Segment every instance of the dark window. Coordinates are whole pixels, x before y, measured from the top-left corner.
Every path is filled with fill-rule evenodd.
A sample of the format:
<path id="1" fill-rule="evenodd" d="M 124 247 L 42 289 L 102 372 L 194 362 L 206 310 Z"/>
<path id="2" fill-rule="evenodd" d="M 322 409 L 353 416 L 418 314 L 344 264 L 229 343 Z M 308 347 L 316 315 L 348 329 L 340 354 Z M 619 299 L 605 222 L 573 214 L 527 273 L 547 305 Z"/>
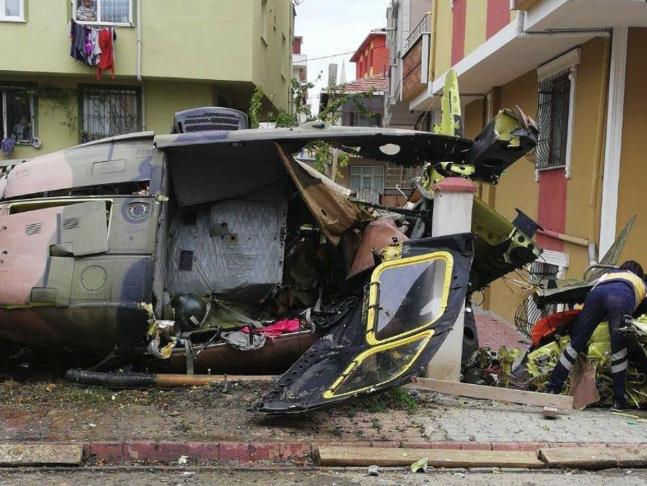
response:
<path id="1" fill-rule="evenodd" d="M 193 251 L 180 251 L 179 270 L 181 271 L 192 271 L 193 259 Z"/>
<path id="2" fill-rule="evenodd" d="M 1 110 L 0 127 L 2 138 L 9 137 L 15 138 L 16 142 L 20 144 L 31 144 L 34 137 L 33 122 L 34 102 L 34 98 L 28 89 L 20 87 L 0 87 L 0 106 Z"/>
<path id="3" fill-rule="evenodd" d="M 197 212 L 194 210 L 189 209 L 185 209 L 182 214 L 182 221 L 183 225 L 188 226 L 195 226 L 197 223 Z"/>
<path id="4" fill-rule="evenodd" d="M 377 308 L 377 315 L 374 327 L 376 338 L 382 340 L 401 335 L 419 328 L 425 327 L 435 320 L 444 312 L 446 305 L 442 282 L 446 279 L 447 267 L 444 259 L 436 259 L 414 264 L 402 265 L 384 269 L 379 276 L 379 304 Z"/>
<path id="5" fill-rule="evenodd" d="M 541 81 L 539 88 L 539 96 L 538 117 L 540 133 L 536 151 L 536 168 L 540 169 L 565 166 L 567 154 L 568 126 L 570 95 L 571 81 L 569 77 L 570 70 L 566 70 Z"/>
<path id="6" fill-rule="evenodd" d="M 112 136 L 141 131 L 140 110 L 140 96 L 138 88 L 94 88 L 88 87 L 81 90 L 81 123 L 82 131 L 81 142 L 86 142 Z"/>

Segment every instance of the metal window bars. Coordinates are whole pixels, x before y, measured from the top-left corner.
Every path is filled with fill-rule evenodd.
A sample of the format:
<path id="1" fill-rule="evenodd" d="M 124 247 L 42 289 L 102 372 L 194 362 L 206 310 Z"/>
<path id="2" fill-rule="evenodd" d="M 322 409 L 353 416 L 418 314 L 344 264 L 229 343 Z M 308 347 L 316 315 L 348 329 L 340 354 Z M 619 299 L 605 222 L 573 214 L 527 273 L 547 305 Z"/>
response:
<path id="1" fill-rule="evenodd" d="M 413 46 L 418 39 L 422 34 L 431 32 L 431 18 L 432 16 L 430 12 L 426 12 L 418 24 L 412 29 L 403 46 L 401 52 L 404 53 L 412 46 Z"/>
<path id="2" fill-rule="evenodd" d="M 533 154 L 534 162 L 537 169 L 542 169 L 566 166 L 566 153 L 568 133 L 568 126 L 570 95 L 570 70 L 567 69 L 541 81 L 539 87 L 538 122 L 540 130 L 538 142 Z"/>
<path id="3" fill-rule="evenodd" d="M 135 88 L 85 88 L 82 92 L 82 141 L 86 142 L 116 135 L 134 132 L 140 129 L 139 91 Z"/>

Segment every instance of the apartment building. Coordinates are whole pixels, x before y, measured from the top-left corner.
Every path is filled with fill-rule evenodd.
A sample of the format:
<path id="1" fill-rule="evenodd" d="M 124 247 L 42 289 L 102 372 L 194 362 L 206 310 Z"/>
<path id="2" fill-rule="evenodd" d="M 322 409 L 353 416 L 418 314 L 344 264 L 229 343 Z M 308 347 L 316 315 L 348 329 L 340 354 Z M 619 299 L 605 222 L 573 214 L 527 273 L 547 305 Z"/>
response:
<path id="1" fill-rule="evenodd" d="M 292 0 L 192 0 L 188 2 L 173 0 L 0 0 L 0 41 L 6 48 L 0 64 L 0 134 L 3 142 L 0 160 L 28 158 L 82 142 L 133 131 L 152 130 L 161 133 L 169 132 L 176 111 L 199 106 L 221 105 L 247 111 L 250 98 L 256 87 L 263 89 L 268 110 L 289 110 L 292 56 L 294 9 Z M 109 68 L 114 58 L 114 72 Z"/>
<path id="2" fill-rule="evenodd" d="M 541 134 L 536 152 L 530 160 L 520 160 L 508 170 L 497 186 L 482 185 L 478 196 L 511 220 L 517 207 L 533 218 L 544 228 L 537 237 L 545 252 L 540 261 L 567 277 L 581 277 L 585 269 L 607 251 L 627 221 L 635 214 L 639 217 L 620 258 L 647 262 L 647 212 L 640 195 L 646 182 L 642 133 L 647 132 L 647 65 L 644 53 L 647 48 L 647 2 L 636 0 L 432 0 L 422 26 L 411 36 L 395 58 L 393 70 L 402 72 L 401 79 L 391 75 L 392 115 L 384 118 L 392 127 L 400 124 L 397 113 L 410 113 L 408 120 L 431 120 L 439 110 L 445 75 L 450 68 L 456 71 L 462 96 L 465 135 L 473 138 L 499 109 L 516 105 L 538 120 Z M 496 282 L 486 294 L 485 305 L 511 321 L 519 300 L 506 280 Z M 391 37 L 398 40 L 408 32 L 398 33 L 397 23 Z"/>

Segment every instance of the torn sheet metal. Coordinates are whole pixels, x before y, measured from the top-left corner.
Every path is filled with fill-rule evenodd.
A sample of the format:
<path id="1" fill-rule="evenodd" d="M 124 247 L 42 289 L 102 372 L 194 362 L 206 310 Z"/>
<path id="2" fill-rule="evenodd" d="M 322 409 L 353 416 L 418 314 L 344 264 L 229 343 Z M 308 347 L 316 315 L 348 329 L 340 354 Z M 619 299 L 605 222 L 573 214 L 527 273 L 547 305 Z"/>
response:
<path id="1" fill-rule="evenodd" d="M 508 109 L 502 110 L 491 120 L 476 138 L 467 158 L 467 162 L 475 167 L 474 178 L 489 183 L 496 184 L 504 170 L 526 154 L 536 146 L 539 133 L 536 123 L 523 112 L 519 107 L 515 106 L 512 110 Z"/>
<path id="2" fill-rule="evenodd" d="M 382 217 L 370 223 L 364 231 L 359 248 L 356 253 L 350 270 L 348 274 L 348 278 L 352 277 L 376 266 L 376 256 L 387 246 L 403 242 L 409 239 L 396 225 L 392 218 L 386 217 Z"/>
<path id="3" fill-rule="evenodd" d="M 536 245 L 535 241 L 494 210 L 488 206 L 478 198 L 474 198 L 472 221 L 472 230 L 476 236 L 474 265 L 472 270 L 471 289 L 473 291 L 482 289 L 493 281 L 514 270 L 537 259 L 541 253 L 541 249 Z"/>
<path id="4" fill-rule="evenodd" d="M 323 183 L 323 176 L 315 176 L 309 171 L 304 170 L 299 163 L 278 144 L 274 144 L 286 170 L 300 193 L 313 216 L 330 242 L 335 246 L 339 244 L 342 234 L 346 231 L 362 221 L 371 219 L 370 215 L 348 199 L 346 195 L 333 189 L 330 185 Z"/>
<path id="5" fill-rule="evenodd" d="M 318 341 L 285 373 L 268 393 L 253 406 L 256 410 L 264 412 L 300 412 L 334 403 L 355 396 L 371 393 L 401 384 L 426 365 L 444 341 L 455 321 L 465 301 L 472 257 L 472 234 L 459 234 L 450 236 L 402 242 L 402 259 L 387 263 L 399 267 L 392 285 L 379 279 L 384 267 L 380 266 L 374 271 L 368 297 L 369 304 L 357 305 L 333 330 Z M 438 266 L 429 264 L 440 259 L 451 261 L 451 265 L 444 263 L 446 272 L 439 281 Z M 371 304 L 371 298 L 377 298 L 380 304 Z M 433 305 L 438 298 L 442 305 Z M 420 296 L 431 296 L 431 300 Z M 382 310 L 385 304 L 389 310 Z"/>

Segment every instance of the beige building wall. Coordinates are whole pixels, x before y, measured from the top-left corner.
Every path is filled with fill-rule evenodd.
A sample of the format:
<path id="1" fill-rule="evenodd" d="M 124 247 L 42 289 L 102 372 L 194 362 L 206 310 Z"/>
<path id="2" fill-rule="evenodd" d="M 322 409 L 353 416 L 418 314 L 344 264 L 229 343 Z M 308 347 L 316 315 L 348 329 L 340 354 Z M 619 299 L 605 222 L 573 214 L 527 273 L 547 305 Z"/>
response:
<path id="1" fill-rule="evenodd" d="M 433 47 L 430 54 L 431 58 L 430 67 L 431 65 L 431 79 L 435 79 L 451 68 L 451 56 L 452 34 L 453 30 L 452 21 L 452 17 L 451 2 L 440 0 L 435 0 L 435 6 L 433 20 L 434 26 L 433 30 L 434 34 Z"/>
<path id="2" fill-rule="evenodd" d="M 293 24 L 294 19 L 291 0 L 246 0 L 252 2 L 251 14 L 253 29 L 251 39 L 252 53 L 252 79 L 255 85 L 260 86 L 268 99 L 279 109 L 287 112 L 290 102 L 289 98 L 291 79 Z"/>
<path id="3" fill-rule="evenodd" d="M 618 199 L 617 232 L 621 230 L 626 221 L 634 214 L 638 214 L 636 225 L 622 255 L 623 259 L 636 259 L 647 269 L 647 214 L 645 197 L 647 186 L 647 157 L 645 147 L 647 136 L 647 53 L 647 29 L 631 28 L 629 32 L 628 42 L 623 131 Z"/>
<path id="4" fill-rule="evenodd" d="M 599 235 L 599 228 L 601 193 L 601 177 L 603 166 L 604 135 L 606 128 L 606 105 L 608 62 L 605 58 L 610 40 L 599 38 L 585 43 L 581 48 L 581 62 L 577 69 L 577 78 L 574 103 L 573 136 L 571 175 L 567 182 L 566 234 L 580 238 L 587 239 L 597 242 Z M 588 248 L 566 242 L 564 250 L 569 254 L 570 264 L 567 276 L 574 278 L 581 278 L 589 263 Z"/>
<path id="5" fill-rule="evenodd" d="M 291 49 L 293 30 L 293 7 L 290 0 L 218 0 L 216 9 L 213 0 L 193 0 L 186 2 L 175 0 L 133 0 L 133 26 L 116 26 L 117 39 L 115 46 L 116 68 L 115 73 L 118 79 L 135 77 L 137 73 L 137 25 L 142 29 L 142 76 L 146 79 L 198 80 L 225 83 L 254 83 L 262 88 L 278 109 L 287 109 L 291 66 Z M 72 59 L 69 55 L 70 48 L 69 23 L 72 16 L 71 2 L 62 0 L 25 0 L 26 7 L 25 22 L 0 22 L 0 43 L 10 55 L 4 55 L 0 66 L 0 74 L 23 73 L 54 75 L 78 75 L 94 79 L 94 69 Z M 137 1 L 141 1 L 141 19 L 137 18 Z"/>
<path id="6" fill-rule="evenodd" d="M 594 39 L 582 45 L 582 56 L 577 71 L 574 106 L 574 122 L 571 176 L 567 181 L 566 234 L 586 239 L 591 233 L 595 239 L 600 230 L 591 227 L 591 222 L 596 223 L 599 219 L 600 193 L 594 187 L 600 183 L 600 169 L 595 173 L 596 143 L 604 133 L 606 118 L 599 116 L 599 102 L 601 98 L 604 104 L 606 89 L 606 64 L 604 60 L 608 40 Z M 536 219 L 538 215 L 539 186 L 535 179 L 535 166 L 527 159 L 521 159 L 508 169 L 497 186 L 482 185 L 481 197 L 509 220 L 516 216 L 515 207 Z M 536 117 L 538 101 L 538 80 L 535 69 L 494 91 L 493 96 L 495 110 L 518 105 L 530 116 Z M 522 293 L 503 280 L 495 281 L 486 293 L 485 306 L 507 320 L 512 321 Z M 586 247 L 565 242 L 564 251 L 569 254 L 570 264 L 566 277 L 580 278 L 588 265 L 588 253 Z M 473 137 L 483 128 L 484 121 L 482 101 L 478 99 L 464 108 L 466 136 Z M 627 219 L 619 215 L 619 222 Z M 593 211 L 595 218 L 588 217 Z"/>
<path id="7" fill-rule="evenodd" d="M 289 109 L 292 43 L 294 14 L 291 0 L 195 0 L 186 3 L 176 0 L 133 0 L 133 26 L 116 26 L 117 39 L 115 46 L 116 67 L 114 80 L 107 72 L 102 81 L 97 81 L 94 68 L 75 61 L 69 55 L 70 47 L 69 22 L 72 17 L 71 1 L 63 0 L 26 0 L 25 22 L 0 22 L 0 44 L 6 47 L 0 66 L 0 84 L 12 83 L 24 86 L 33 86 L 38 96 L 34 116 L 35 135 L 44 143 L 40 149 L 18 145 L 11 155 L 0 154 L 0 159 L 33 157 L 74 145 L 80 142 L 78 95 L 78 86 L 95 84 L 104 87 L 137 87 L 141 93 L 143 113 L 143 128 L 168 134 L 174 112 L 194 107 L 221 104 L 246 111 L 255 86 L 259 86 L 267 96 L 269 110 L 276 111 Z M 142 82 L 137 81 L 137 28 L 142 30 Z M 141 19 L 137 14 L 137 1 L 141 1 Z"/>

